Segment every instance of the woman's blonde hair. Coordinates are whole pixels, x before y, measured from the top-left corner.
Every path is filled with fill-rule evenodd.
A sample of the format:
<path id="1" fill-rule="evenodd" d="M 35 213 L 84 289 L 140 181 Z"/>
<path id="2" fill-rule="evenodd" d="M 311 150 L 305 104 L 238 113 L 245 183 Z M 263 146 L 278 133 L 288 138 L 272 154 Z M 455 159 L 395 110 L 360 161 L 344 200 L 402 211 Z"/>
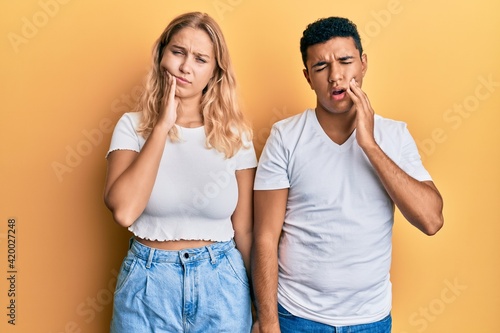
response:
<path id="1" fill-rule="evenodd" d="M 217 23 L 209 15 L 198 12 L 192 12 L 178 16 L 168 25 L 154 45 L 153 52 L 153 62 L 152 67 L 146 79 L 145 89 L 139 102 L 137 110 L 142 111 L 142 118 L 138 130 L 143 137 L 147 138 L 156 124 L 162 104 L 165 88 L 165 74 L 160 65 L 166 47 L 173 36 L 182 29 L 188 27 L 199 29 L 207 33 L 213 44 L 216 63 L 213 76 L 204 89 L 201 104 L 201 111 L 205 127 L 206 137 L 206 147 L 215 149 L 225 154 L 226 158 L 234 156 L 240 148 L 244 147 L 244 141 L 252 140 L 252 131 L 241 111 L 237 99 L 236 82 L 229 55 L 228 49 L 221 30 Z M 176 128 L 174 125 L 168 134 L 172 141 L 179 141 L 179 136 Z"/>

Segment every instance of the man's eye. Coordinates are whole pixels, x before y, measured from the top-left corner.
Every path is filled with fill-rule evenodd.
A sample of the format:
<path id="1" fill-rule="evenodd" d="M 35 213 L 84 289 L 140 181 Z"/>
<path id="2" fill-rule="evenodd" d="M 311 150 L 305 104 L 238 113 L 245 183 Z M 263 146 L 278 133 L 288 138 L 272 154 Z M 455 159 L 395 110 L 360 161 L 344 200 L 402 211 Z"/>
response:
<path id="1" fill-rule="evenodd" d="M 314 71 L 316 72 L 319 72 L 325 69 L 326 67 L 325 65 L 324 67 L 318 68 Z"/>

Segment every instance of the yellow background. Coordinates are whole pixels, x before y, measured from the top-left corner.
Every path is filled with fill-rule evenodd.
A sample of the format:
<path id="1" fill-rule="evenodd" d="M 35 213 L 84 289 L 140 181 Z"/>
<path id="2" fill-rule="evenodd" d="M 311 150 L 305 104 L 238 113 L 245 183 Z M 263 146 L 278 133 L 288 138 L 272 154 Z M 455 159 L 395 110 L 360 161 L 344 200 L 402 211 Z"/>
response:
<path id="1" fill-rule="evenodd" d="M 114 124 L 122 113 L 129 110 L 137 99 L 150 58 L 152 44 L 173 17 L 185 11 L 197 10 L 209 13 L 220 23 L 228 43 L 235 67 L 244 111 L 254 125 L 256 149 L 260 153 L 273 122 L 315 106 L 315 97 L 303 77 L 298 45 L 304 26 L 318 18 L 335 15 L 348 17 L 356 23 L 363 37 L 369 65 L 364 87 L 377 114 L 407 122 L 424 160 L 445 200 L 445 226 L 436 236 L 429 238 L 411 226 L 398 213 L 395 225 L 392 274 L 394 333 L 500 332 L 500 219 L 499 124 L 500 88 L 499 2 L 495 0 L 445 2 L 426 0 L 331 1 L 327 0 L 290 1 L 236 0 L 140 1 L 23 0 L 0 2 L 0 43 L 1 94 L 0 143 L 1 147 L 0 202 L 0 332 L 107 332 L 111 313 L 111 295 L 122 258 L 126 252 L 129 233 L 114 223 L 101 198 L 106 167 L 105 156 Z M 8 325 L 7 223 L 9 218 L 16 219 L 16 326 Z"/>

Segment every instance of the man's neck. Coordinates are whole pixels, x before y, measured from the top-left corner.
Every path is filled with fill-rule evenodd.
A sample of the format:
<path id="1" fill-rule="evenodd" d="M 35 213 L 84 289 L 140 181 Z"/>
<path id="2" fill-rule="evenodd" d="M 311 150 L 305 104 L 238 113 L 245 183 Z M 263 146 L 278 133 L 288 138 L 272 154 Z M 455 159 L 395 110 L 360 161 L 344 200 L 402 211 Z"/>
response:
<path id="1" fill-rule="evenodd" d="M 355 110 L 351 109 L 350 111 L 342 113 L 332 113 L 325 110 L 320 107 L 316 107 L 315 111 L 318 121 L 324 131 L 331 140 L 340 145 L 344 143 L 350 137 L 356 126 L 356 115 Z"/>

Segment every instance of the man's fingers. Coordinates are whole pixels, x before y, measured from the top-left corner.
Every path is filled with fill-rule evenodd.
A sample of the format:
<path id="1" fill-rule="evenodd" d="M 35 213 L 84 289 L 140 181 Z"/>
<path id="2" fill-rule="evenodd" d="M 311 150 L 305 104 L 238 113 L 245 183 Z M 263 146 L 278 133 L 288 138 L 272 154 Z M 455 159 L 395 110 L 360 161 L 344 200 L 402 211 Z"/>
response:
<path id="1" fill-rule="evenodd" d="M 371 106 L 371 105 L 367 96 L 357 83 L 353 77 L 349 83 L 349 87 L 348 92 L 350 92 L 350 94 L 351 98 L 358 109 L 361 108 L 366 112 L 373 112 Z"/>

